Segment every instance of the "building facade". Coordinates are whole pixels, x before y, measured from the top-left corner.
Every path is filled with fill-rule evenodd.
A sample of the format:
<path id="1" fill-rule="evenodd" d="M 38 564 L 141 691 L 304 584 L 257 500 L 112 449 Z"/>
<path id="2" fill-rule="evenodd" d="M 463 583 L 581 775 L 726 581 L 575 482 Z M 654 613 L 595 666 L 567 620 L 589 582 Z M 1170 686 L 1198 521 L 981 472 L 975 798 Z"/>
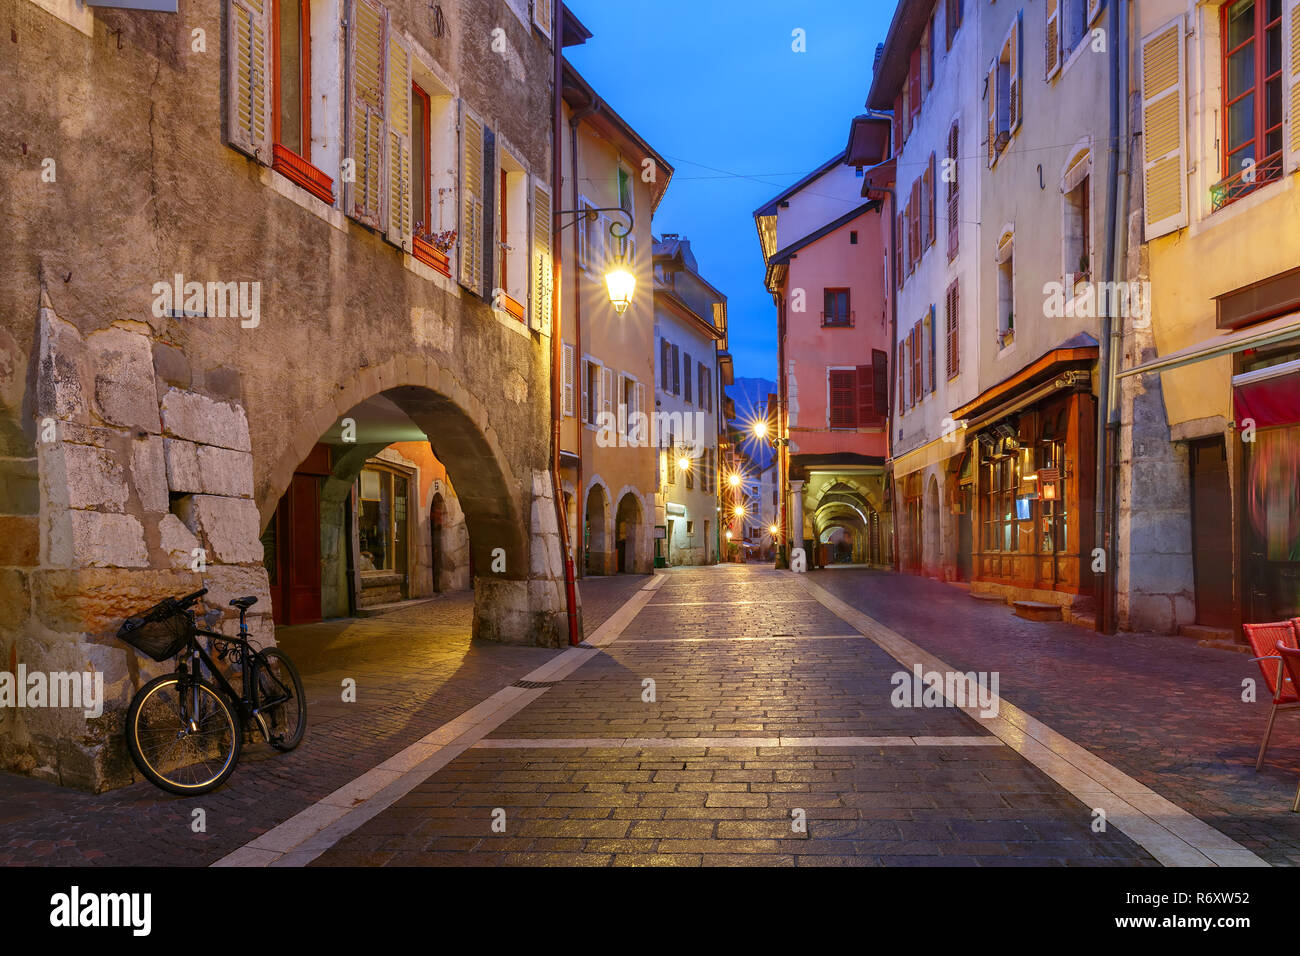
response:
<path id="1" fill-rule="evenodd" d="M 701 276 L 688 239 L 667 233 L 654 246 L 655 380 L 654 439 L 658 462 L 655 518 L 656 530 L 656 562 L 669 566 L 713 564 L 722 553 L 724 516 L 720 512 L 719 405 L 725 370 L 720 368 L 718 355 L 727 348 L 726 298 Z"/>
<path id="2" fill-rule="evenodd" d="M 885 287 L 885 227 L 881 201 L 861 198 L 862 172 L 846 164 L 847 153 L 841 153 L 754 212 L 766 266 L 766 286 L 776 302 L 778 317 L 779 398 L 776 434 L 784 498 L 781 541 L 802 550 L 810 567 L 821 565 L 838 555 L 841 563 L 886 564 L 892 560 L 892 535 L 886 474 L 890 328 Z M 847 549 L 831 542 L 850 541 Z"/>
<path id="3" fill-rule="evenodd" d="M 563 144 L 564 208 L 576 211 L 563 217 L 558 235 L 569 267 L 560 295 L 563 323 L 563 416 L 561 434 L 563 488 L 576 564 L 582 574 L 647 573 L 652 570 L 656 456 L 651 444 L 647 397 L 653 394 L 655 308 L 653 298 L 652 216 L 670 181 L 673 168 L 608 105 L 571 65 L 565 64 Z M 605 275 L 622 253 L 640 291 L 623 313 L 616 312 L 607 293 Z M 617 236 L 631 226 L 623 251 Z"/>
<path id="4" fill-rule="evenodd" d="M 166 14 L 2 0 L 14 40 L 0 65 L 0 100 L 30 148 L 5 152 L 0 177 L 21 184 L 0 259 L 0 510 L 6 530 L 0 561 L 0 656 L 31 671 L 102 671 L 107 702 L 102 718 L 52 709 L 0 713 L 2 766 L 95 791 L 132 779 L 120 731 L 122 711 L 135 690 L 162 669 L 114 638 L 121 620 L 166 597 L 208 587 L 207 606 L 224 611 L 223 629 L 235 627 L 232 596 L 256 595 L 251 621 L 255 639 L 272 644 L 275 601 L 262 539 L 287 491 L 295 489 L 294 580 L 326 599 L 326 581 L 361 573 L 361 539 L 408 563 L 396 593 L 418 594 L 429 586 L 421 562 L 434 503 L 435 465 L 371 433 L 353 410 L 381 397 L 407 420 L 454 485 L 470 553 L 456 559 L 461 584 L 472 560 L 478 639 L 556 645 L 563 635 L 564 589 L 550 462 L 550 270 L 552 83 L 557 45 L 551 4 L 443 4 L 443 18 L 408 0 L 328 0 L 301 7 L 229 0 Z M 111 56 L 99 56 L 106 29 L 119 37 Z M 409 522 L 397 525 L 401 472 Z M 327 526 L 348 512 L 357 534 Z"/>

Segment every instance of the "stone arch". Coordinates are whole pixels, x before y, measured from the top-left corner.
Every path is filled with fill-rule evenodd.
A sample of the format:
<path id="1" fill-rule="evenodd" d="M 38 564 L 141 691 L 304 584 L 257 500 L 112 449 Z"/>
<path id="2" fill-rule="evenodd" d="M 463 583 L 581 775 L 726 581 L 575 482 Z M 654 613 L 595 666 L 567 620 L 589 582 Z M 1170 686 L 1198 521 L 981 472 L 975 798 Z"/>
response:
<path id="1" fill-rule="evenodd" d="M 619 491 L 613 529 L 619 564 L 617 569 L 622 573 L 633 573 L 641 571 L 643 564 L 642 555 L 646 534 L 645 519 L 646 509 L 639 493 L 629 485 Z"/>
<path id="2" fill-rule="evenodd" d="M 585 547 L 585 571 L 590 574 L 608 574 L 613 567 L 611 506 L 608 488 L 598 475 L 589 480 L 583 503 L 583 516 Z"/>
<path id="3" fill-rule="evenodd" d="M 256 490 L 255 496 L 262 528 L 269 523 L 278 501 L 300 463 L 306 459 L 321 436 L 349 411 L 375 395 L 383 395 L 406 413 L 428 438 L 436 456 L 447 468 L 449 480 L 456 489 L 468 529 L 476 573 L 483 576 L 504 551 L 504 571 L 492 572 L 495 579 L 526 580 L 530 569 L 527 535 L 519 500 L 521 486 L 503 453 L 484 404 L 470 392 L 453 372 L 403 356 L 359 372 L 335 391 L 332 406 L 318 411 L 310 422 L 301 422 L 290 429 L 290 443 Z"/>
<path id="4" fill-rule="evenodd" d="M 941 572 L 942 557 L 941 552 L 941 517 L 939 485 L 936 476 L 931 473 L 927 484 L 924 502 L 923 519 L 923 569 L 926 574 L 939 576 Z"/>

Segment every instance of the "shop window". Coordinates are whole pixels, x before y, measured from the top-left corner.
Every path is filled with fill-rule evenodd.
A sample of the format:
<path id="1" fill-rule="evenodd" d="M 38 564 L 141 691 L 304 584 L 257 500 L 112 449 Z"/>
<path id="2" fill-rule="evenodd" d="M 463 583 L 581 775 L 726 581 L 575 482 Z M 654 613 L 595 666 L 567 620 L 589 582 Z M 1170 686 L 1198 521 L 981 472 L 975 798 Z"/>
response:
<path id="1" fill-rule="evenodd" d="M 366 467 L 360 473 L 357 486 L 359 503 L 358 528 L 360 559 L 359 570 L 364 573 L 389 571 L 405 575 L 408 569 L 409 515 L 409 477 L 392 471 Z"/>
<path id="2" fill-rule="evenodd" d="M 1013 553 L 1018 551 L 1018 511 L 1017 494 L 1020 484 L 1019 456 L 1000 444 L 982 464 L 981 490 L 983 498 L 982 516 L 983 522 L 983 547 L 984 551 Z"/>

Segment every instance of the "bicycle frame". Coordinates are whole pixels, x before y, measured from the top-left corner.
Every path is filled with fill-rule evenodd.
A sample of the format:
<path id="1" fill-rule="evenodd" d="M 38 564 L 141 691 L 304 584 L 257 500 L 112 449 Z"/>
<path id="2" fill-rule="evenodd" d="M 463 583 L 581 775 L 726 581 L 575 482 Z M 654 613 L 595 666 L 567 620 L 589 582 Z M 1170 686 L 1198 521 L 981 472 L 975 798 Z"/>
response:
<path id="1" fill-rule="evenodd" d="M 183 652 L 177 655 L 177 672 L 184 672 L 186 661 L 190 662 L 193 675 L 202 679 L 201 664 L 205 666 L 221 691 L 234 702 L 242 720 L 254 719 L 264 739 L 270 740 L 270 732 L 261 713 L 262 708 L 254 705 L 248 677 L 257 661 L 266 661 L 260 650 L 252 647 L 247 638 L 248 632 L 241 611 L 240 634 L 235 637 L 195 626 L 195 635 L 189 639 Z M 233 686 L 216 666 L 212 658 L 200 645 L 197 638 L 200 634 L 227 644 L 238 645 L 243 677 L 241 691 L 237 693 Z M 288 688 L 267 667 L 267 672 L 284 696 L 269 702 L 274 705 L 292 696 Z M 199 711 L 197 685 L 192 689 L 191 716 Z"/>

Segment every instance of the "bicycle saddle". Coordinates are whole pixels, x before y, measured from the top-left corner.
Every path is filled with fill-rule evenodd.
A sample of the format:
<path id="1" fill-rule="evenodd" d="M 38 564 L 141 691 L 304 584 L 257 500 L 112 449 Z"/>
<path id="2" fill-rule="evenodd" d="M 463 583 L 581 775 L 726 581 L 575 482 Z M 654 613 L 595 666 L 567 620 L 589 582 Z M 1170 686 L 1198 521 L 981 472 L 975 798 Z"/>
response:
<path id="1" fill-rule="evenodd" d="M 230 601 L 230 605 L 245 610 L 258 601 L 257 596 L 244 596 L 246 597 L 235 598 Z"/>

